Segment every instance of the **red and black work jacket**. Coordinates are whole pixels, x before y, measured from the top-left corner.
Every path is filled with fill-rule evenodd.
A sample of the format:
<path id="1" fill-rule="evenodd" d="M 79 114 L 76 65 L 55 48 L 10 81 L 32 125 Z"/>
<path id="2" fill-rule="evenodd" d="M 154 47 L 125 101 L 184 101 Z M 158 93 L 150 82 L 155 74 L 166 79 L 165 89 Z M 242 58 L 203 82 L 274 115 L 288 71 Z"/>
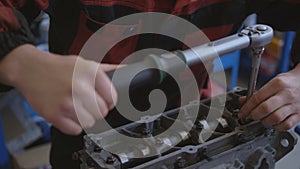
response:
<path id="1" fill-rule="evenodd" d="M 268 24 L 279 30 L 299 30 L 300 0 L 48 0 L 34 0 L 30 1 L 22 0 L 0 0 L 0 57 L 4 57 L 9 52 L 16 47 L 26 43 L 32 43 L 32 37 L 28 25 L 40 11 L 40 9 L 45 10 L 50 16 L 51 25 L 49 32 L 49 48 L 51 52 L 62 54 L 78 54 L 84 44 L 91 35 L 106 24 L 114 20 L 127 15 L 142 12 L 161 12 L 176 15 L 185 19 L 192 23 L 202 30 L 210 40 L 215 40 L 236 32 L 244 19 L 250 14 L 257 13 L 259 17 L 259 22 Z M 107 63 L 118 64 L 128 55 L 138 50 L 155 47 L 170 51 L 183 48 L 183 44 L 175 41 L 168 37 L 162 35 L 143 34 L 133 36 L 122 41 L 113 47 L 105 57 L 103 62 Z M 127 23 L 123 25 L 109 25 L 114 31 L 114 36 L 107 34 L 103 30 L 101 36 L 109 43 L 112 39 L 119 34 L 130 33 L 137 33 L 139 26 L 141 26 L 141 20 L 134 23 Z M 200 66 L 197 69 L 198 75 L 202 78 L 200 86 L 203 86 L 206 78 L 206 70 Z M 193 34 L 187 34 L 185 39 L 193 39 Z"/>
<path id="2" fill-rule="evenodd" d="M 40 11 L 40 9 L 47 10 L 51 17 L 50 40 L 50 51 L 63 54 L 78 53 L 82 45 L 92 32 L 100 28 L 107 23 L 123 16 L 140 12 L 160 12 L 174 14 L 186 19 L 200 28 L 212 40 L 220 38 L 234 32 L 237 27 L 233 25 L 239 25 L 246 16 L 252 13 L 258 13 L 259 17 L 261 21 L 278 29 L 285 30 L 299 30 L 299 0 L 200 0 L 103 0 L 98 0 L 94 1 L 90 0 L 34 0 L 30 1 L 26 0 L 0 0 L 0 57 L 4 57 L 9 51 L 23 43 L 29 43 L 32 41 L 28 31 L 28 25 L 26 21 L 30 23 Z M 147 44 L 140 44 L 144 36 L 140 36 L 128 40 L 115 49 L 128 50 L 122 53 L 126 54 L 138 48 L 144 48 L 161 42 L 153 40 Z M 116 26 L 116 34 L 127 31 L 128 27 L 137 25 L 133 23 L 132 25 L 123 25 Z M 107 62 L 116 63 L 122 59 L 119 55 L 112 58 L 107 58 Z M 178 46 L 171 45 L 169 48 L 178 49 Z"/>

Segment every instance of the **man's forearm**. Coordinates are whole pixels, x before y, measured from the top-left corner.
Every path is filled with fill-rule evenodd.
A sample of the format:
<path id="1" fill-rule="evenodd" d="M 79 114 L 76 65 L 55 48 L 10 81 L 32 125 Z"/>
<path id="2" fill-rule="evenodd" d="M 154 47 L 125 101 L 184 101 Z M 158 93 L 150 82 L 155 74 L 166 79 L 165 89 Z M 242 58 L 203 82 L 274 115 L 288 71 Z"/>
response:
<path id="1" fill-rule="evenodd" d="M 49 58 L 49 54 L 45 52 L 39 50 L 34 46 L 29 44 L 25 44 L 18 47 L 13 50 L 4 57 L 0 62 L 0 83 L 3 84 L 14 87 L 18 88 L 23 83 L 27 81 L 29 79 L 25 79 L 25 75 L 36 73 L 34 69 L 44 71 L 43 66 L 46 63 L 51 61 L 54 62 L 55 58 L 52 58 L 56 56 L 51 56 L 51 58 Z"/>

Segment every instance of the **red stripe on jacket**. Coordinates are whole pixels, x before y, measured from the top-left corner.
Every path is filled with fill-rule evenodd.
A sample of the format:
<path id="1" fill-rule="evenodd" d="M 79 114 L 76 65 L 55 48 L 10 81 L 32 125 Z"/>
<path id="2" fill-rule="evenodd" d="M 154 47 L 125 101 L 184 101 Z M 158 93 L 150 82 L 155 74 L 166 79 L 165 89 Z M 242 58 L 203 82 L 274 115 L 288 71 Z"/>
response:
<path id="1" fill-rule="evenodd" d="M 18 20 L 14 14 L 11 8 L 3 7 L 2 5 L 2 8 L 0 3 L 0 32 L 13 31 L 18 30 L 20 28 L 20 24 L 19 24 Z"/>

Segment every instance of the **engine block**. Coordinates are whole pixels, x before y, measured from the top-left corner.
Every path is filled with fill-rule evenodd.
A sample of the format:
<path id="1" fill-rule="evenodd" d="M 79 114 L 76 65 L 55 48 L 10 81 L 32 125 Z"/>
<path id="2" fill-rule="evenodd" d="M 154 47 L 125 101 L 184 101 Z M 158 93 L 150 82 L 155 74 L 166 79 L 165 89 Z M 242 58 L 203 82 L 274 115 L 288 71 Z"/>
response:
<path id="1" fill-rule="evenodd" d="M 211 107 L 211 101 L 210 99 L 199 101 L 195 101 L 187 105 L 164 113 L 158 117 L 146 116 L 138 122 L 134 122 L 102 133 L 90 134 L 86 135 L 84 139 L 85 143 L 84 150 L 80 151 L 80 158 L 82 162 L 81 169 L 123 169 L 127 168 L 146 169 L 177 169 L 181 168 L 196 169 L 269 169 L 275 168 L 275 163 L 291 151 L 294 147 L 297 141 L 295 136 L 289 132 L 278 132 L 271 128 L 267 128 L 261 125 L 259 121 L 248 120 L 244 121 L 239 120 L 237 115 L 241 106 L 238 100 L 241 96 L 245 96 L 247 91 L 241 88 L 238 88 L 225 94 L 226 100 L 224 108 L 220 110 L 218 106 Z M 139 138 L 139 142 L 122 142 L 121 134 L 130 137 Z M 174 123 L 178 123 L 180 127 L 164 136 L 159 135 L 169 129 Z M 211 112 L 218 114 L 218 118 L 211 120 L 207 120 L 208 113 L 211 108 Z M 190 121 L 191 117 L 195 117 L 196 121 Z M 186 130 L 187 126 L 190 126 L 190 130 Z M 216 96 L 215 99 L 222 96 Z"/>

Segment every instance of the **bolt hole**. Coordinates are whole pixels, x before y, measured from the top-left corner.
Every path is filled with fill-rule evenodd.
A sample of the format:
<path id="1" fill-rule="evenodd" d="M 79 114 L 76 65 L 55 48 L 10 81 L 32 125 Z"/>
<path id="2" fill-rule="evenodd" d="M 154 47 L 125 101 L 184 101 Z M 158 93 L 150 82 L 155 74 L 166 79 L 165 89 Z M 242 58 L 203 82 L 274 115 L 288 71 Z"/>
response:
<path id="1" fill-rule="evenodd" d="M 266 159 L 264 158 L 262 161 L 260 166 L 259 169 L 269 169 L 270 167 Z"/>

